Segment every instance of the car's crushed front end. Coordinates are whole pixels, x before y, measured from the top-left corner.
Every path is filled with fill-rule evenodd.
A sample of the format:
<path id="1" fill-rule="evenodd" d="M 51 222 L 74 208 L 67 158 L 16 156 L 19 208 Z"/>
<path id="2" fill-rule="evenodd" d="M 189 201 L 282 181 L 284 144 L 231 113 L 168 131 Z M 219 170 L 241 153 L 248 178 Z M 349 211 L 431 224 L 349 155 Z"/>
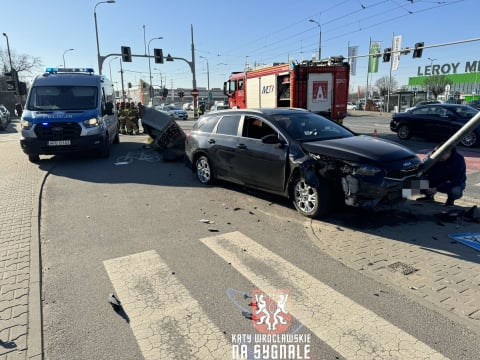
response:
<path id="1" fill-rule="evenodd" d="M 328 182 L 332 188 L 343 194 L 345 205 L 373 209 L 395 206 L 405 201 L 405 190 L 411 186 L 412 180 L 418 179 L 422 168 L 422 160 L 411 151 L 389 142 L 365 136 L 358 136 L 348 138 L 332 140 L 314 143 L 306 143 L 301 146 L 308 152 L 310 164 L 302 164 L 303 172 L 313 171 Z M 305 178 L 312 178 L 312 175 Z"/>

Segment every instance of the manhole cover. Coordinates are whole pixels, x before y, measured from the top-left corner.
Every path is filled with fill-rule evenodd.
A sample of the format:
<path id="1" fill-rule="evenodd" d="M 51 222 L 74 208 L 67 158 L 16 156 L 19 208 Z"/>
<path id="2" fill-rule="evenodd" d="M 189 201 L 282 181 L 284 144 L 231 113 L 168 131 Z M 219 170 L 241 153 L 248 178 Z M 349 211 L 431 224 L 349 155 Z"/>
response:
<path id="1" fill-rule="evenodd" d="M 387 266 L 393 271 L 402 273 L 404 275 L 409 275 L 419 270 L 410 265 L 400 262 L 396 262 Z"/>

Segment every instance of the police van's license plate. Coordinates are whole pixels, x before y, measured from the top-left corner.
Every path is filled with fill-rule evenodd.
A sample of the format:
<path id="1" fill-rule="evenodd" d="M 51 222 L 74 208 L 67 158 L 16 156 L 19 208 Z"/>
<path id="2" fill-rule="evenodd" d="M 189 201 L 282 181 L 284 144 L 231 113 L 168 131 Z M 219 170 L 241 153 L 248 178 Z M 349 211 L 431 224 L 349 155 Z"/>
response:
<path id="1" fill-rule="evenodd" d="M 56 141 L 48 141 L 48 146 L 66 146 L 71 145 L 71 141 L 69 140 L 58 140 Z"/>

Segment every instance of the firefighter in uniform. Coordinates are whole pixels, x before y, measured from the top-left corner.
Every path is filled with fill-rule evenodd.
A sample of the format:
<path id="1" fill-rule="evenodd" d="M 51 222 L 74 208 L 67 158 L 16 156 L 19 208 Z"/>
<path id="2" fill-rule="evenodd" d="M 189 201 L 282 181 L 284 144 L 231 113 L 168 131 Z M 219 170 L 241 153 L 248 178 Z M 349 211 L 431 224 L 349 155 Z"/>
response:
<path id="1" fill-rule="evenodd" d="M 121 134 L 127 134 L 126 124 L 127 114 L 126 110 L 126 106 L 125 102 L 121 102 L 120 104 L 119 117 L 119 130 Z"/>
<path id="2" fill-rule="evenodd" d="M 138 111 L 136 107 L 134 102 L 126 103 L 128 112 L 127 113 L 126 125 L 127 127 L 127 133 L 130 135 L 138 135 L 139 131 L 137 123 L 138 115 Z"/>

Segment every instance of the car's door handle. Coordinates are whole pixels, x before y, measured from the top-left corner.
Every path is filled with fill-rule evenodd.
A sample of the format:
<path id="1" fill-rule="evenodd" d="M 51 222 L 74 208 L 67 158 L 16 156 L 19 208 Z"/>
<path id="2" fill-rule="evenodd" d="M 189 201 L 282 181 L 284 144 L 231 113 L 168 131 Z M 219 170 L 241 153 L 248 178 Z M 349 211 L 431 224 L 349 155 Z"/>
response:
<path id="1" fill-rule="evenodd" d="M 215 143 L 215 140 L 214 139 L 210 139 L 209 138 L 208 143 L 213 144 Z"/>
<path id="2" fill-rule="evenodd" d="M 238 144 L 237 147 L 237 148 L 242 149 L 246 149 L 247 147 L 245 144 L 241 143 L 242 144 Z"/>

